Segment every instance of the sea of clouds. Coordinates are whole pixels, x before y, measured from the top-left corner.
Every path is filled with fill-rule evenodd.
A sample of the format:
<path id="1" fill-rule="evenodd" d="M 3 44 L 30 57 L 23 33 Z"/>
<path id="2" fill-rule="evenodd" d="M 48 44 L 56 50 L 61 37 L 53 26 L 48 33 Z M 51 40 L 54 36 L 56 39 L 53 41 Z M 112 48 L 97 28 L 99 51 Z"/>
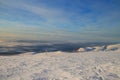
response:
<path id="1" fill-rule="evenodd" d="M 120 44 L 112 43 L 105 43 L 101 42 L 97 43 L 99 42 L 95 43 L 69 43 L 71 42 L 67 43 L 63 43 L 53 42 L 55 43 L 51 42 L 52 43 L 45 41 L 13 41 L 15 42 L 11 41 L 11 42 L 9 41 L 7 42 L 0 42 L 0 55 L 8 55 L 19 54 L 24 53 L 31 52 L 35 54 L 37 53 L 50 52 L 57 52 L 55 51 L 67 52 L 71 53 L 72 52 L 81 52 L 96 51 L 111 51 L 118 50 L 120 47 L 119 48 Z"/>

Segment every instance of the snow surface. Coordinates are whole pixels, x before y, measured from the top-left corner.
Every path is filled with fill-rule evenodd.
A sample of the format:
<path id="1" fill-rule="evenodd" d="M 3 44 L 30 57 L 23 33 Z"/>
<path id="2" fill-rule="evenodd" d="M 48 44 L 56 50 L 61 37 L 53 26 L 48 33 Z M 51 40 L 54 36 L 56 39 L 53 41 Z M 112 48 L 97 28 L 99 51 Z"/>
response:
<path id="1" fill-rule="evenodd" d="M 106 45 L 102 46 L 96 46 L 90 47 L 80 48 L 76 51 L 80 52 L 83 52 L 94 51 L 92 52 L 96 51 L 94 52 L 103 51 L 120 51 L 120 44 L 113 44 L 109 45 L 105 46 Z"/>
<path id="2" fill-rule="evenodd" d="M 27 54 L 23 54 L 11 56 L 0 56 L 0 80 L 120 80 L 120 50 L 117 50 L 113 51 L 101 51 L 97 52 L 95 51 L 85 52 L 67 53 L 59 51 L 55 52 L 51 52 L 36 54 L 32 54 L 35 52 L 28 52 Z M 107 47 L 110 49 L 111 49 L 111 47 Z"/>

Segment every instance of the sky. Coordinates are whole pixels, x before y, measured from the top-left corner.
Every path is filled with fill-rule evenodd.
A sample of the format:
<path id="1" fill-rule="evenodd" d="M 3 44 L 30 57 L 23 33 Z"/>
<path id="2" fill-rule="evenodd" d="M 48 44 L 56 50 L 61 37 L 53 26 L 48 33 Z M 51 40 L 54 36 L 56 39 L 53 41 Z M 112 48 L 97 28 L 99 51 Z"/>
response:
<path id="1" fill-rule="evenodd" d="M 0 0 L 0 39 L 9 40 L 35 40 L 54 41 L 61 41 L 84 42 L 120 42 L 120 0 Z"/>

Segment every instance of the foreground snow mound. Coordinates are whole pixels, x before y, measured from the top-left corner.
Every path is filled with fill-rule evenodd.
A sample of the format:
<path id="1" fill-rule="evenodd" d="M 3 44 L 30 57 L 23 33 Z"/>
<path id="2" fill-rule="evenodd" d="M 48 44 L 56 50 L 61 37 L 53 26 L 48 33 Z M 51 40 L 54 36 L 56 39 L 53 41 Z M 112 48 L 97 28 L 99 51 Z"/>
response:
<path id="1" fill-rule="evenodd" d="M 120 52 L 115 51 L 103 52 L 84 52 L 84 54 L 78 53 L 69 53 L 71 54 L 60 52 L 54 52 L 37 54 L 33 55 L 27 55 L 5 56 L 0 56 L 0 80 L 120 80 Z M 27 53 L 29 54 L 33 53 L 31 52 L 32 53 Z"/>
<path id="2" fill-rule="evenodd" d="M 87 51 L 83 48 L 80 48 L 76 51 L 80 52 L 84 52 Z"/>

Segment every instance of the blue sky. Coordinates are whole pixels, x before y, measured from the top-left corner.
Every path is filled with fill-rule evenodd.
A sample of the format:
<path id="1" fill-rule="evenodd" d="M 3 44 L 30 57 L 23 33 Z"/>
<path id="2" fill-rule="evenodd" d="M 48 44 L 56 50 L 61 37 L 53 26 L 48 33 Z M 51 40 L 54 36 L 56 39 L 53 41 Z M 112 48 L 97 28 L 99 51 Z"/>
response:
<path id="1" fill-rule="evenodd" d="M 64 41 L 83 42 L 100 42 L 98 41 L 105 42 L 120 42 L 120 0 L 0 0 L 0 39 L 15 40 L 38 40 L 57 41 Z"/>

